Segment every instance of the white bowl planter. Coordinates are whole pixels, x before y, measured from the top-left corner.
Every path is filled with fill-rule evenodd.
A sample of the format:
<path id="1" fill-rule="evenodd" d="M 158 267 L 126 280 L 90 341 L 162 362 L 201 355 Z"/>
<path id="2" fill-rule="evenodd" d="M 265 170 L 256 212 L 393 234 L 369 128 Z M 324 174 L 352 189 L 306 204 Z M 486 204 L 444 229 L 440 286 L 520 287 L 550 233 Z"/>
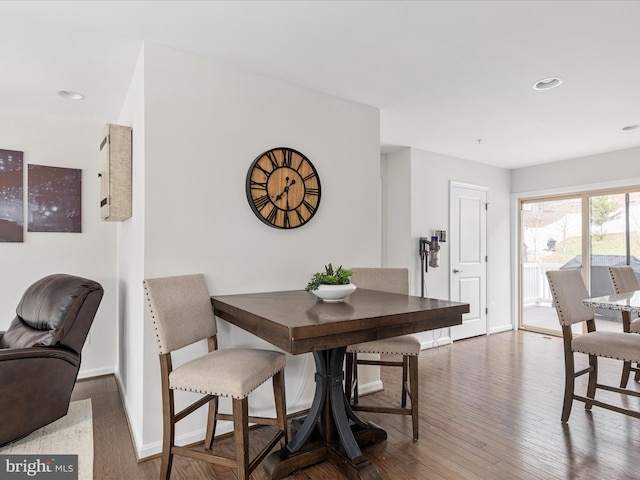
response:
<path id="1" fill-rule="evenodd" d="M 350 284 L 338 285 L 321 285 L 315 290 L 310 291 L 324 302 L 331 303 L 341 302 L 352 294 L 357 288 L 355 284 L 349 283 Z"/>

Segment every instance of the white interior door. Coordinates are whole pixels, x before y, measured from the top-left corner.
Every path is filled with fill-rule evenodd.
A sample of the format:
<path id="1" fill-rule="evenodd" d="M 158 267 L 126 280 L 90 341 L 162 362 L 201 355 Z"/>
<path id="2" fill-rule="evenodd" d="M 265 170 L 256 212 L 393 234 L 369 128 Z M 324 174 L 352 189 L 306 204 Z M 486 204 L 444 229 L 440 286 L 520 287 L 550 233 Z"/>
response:
<path id="1" fill-rule="evenodd" d="M 451 266 L 450 281 L 451 300 L 469 303 L 471 311 L 463 316 L 463 324 L 452 328 L 450 333 L 453 341 L 487 333 L 487 231 L 486 224 L 487 202 L 487 188 L 470 185 L 452 183 L 450 187 L 451 236 L 450 243 Z"/>

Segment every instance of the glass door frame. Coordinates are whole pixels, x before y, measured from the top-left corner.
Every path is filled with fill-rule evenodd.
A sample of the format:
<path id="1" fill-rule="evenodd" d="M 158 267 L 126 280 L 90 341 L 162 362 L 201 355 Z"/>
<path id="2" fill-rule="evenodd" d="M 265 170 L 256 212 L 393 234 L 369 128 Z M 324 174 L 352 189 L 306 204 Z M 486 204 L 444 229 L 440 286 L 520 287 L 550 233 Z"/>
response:
<path id="1" fill-rule="evenodd" d="M 549 335 L 562 336 L 559 326 L 557 330 L 550 329 L 528 325 L 523 325 L 523 302 L 523 260 L 525 256 L 523 236 L 523 205 L 530 203 L 537 203 L 549 201 L 557 201 L 575 199 L 581 199 L 581 247 L 582 263 L 581 274 L 586 286 L 590 287 L 591 260 L 590 243 L 592 228 L 590 217 L 589 201 L 593 197 L 634 193 L 640 192 L 640 185 L 579 191 L 562 194 L 552 194 L 518 198 L 517 209 L 517 281 L 517 328 Z M 629 236 L 630 227 L 627 221 L 626 232 Z"/>

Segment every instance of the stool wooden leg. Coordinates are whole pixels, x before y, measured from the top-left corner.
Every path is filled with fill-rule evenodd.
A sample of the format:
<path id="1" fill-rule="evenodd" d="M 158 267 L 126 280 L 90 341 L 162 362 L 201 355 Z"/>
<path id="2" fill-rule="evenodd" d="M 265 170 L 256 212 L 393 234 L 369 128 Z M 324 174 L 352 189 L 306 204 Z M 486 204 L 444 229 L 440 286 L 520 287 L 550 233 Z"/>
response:
<path id="1" fill-rule="evenodd" d="M 623 364 L 623 368 L 620 385 L 620 388 L 626 388 L 630 374 L 631 368 L 631 362 L 625 361 Z"/>
<path id="2" fill-rule="evenodd" d="M 245 480 L 249 480 L 250 475 L 249 466 L 249 441 L 248 434 L 249 430 L 248 425 L 248 397 L 241 399 L 233 399 L 233 412 L 234 432 L 236 452 L 238 479 Z"/>
<path id="3" fill-rule="evenodd" d="M 588 381 L 587 392 L 586 396 L 590 399 L 595 398 L 595 395 L 597 386 L 598 364 L 598 358 L 594 355 L 589 355 L 589 363 L 591 367 L 591 370 L 588 375 Z M 585 410 L 591 411 L 593 403 L 588 400 L 585 404 Z"/>
<path id="4" fill-rule="evenodd" d="M 171 474 L 173 455 L 171 451 L 174 443 L 175 429 L 173 399 L 173 392 L 169 391 L 167 395 L 171 399 L 165 399 L 171 406 L 165 407 L 164 418 L 163 446 L 162 450 L 160 476 L 160 480 L 169 480 Z"/>
<path id="5" fill-rule="evenodd" d="M 409 366 L 410 388 L 411 414 L 412 418 L 413 436 L 414 441 L 418 441 L 419 417 L 418 409 L 419 403 L 419 383 L 418 364 L 419 356 L 409 356 Z"/>
<path id="6" fill-rule="evenodd" d="M 211 449 L 214 439 L 217 422 L 218 396 L 216 396 L 209 401 L 207 426 L 205 439 L 204 446 L 205 449 Z"/>
<path id="7" fill-rule="evenodd" d="M 402 380 L 401 405 L 403 408 L 406 407 L 407 389 L 408 374 L 409 362 L 409 356 L 403 354 L 402 363 Z M 413 390 L 413 387 L 410 388 Z"/>
<path id="8" fill-rule="evenodd" d="M 569 418 L 571 412 L 573 401 L 574 392 L 575 384 L 575 377 L 573 361 L 565 366 L 565 384 L 563 405 L 561 417 L 561 422 L 567 422 Z"/>
<path id="9" fill-rule="evenodd" d="M 288 441 L 288 437 L 286 421 L 286 397 L 284 375 L 284 368 L 274 375 L 273 380 L 273 387 L 275 402 L 276 415 L 278 427 L 279 430 L 283 431 L 283 436 L 280 441 L 281 448 L 285 447 Z"/>
<path id="10" fill-rule="evenodd" d="M 174 392 L 169 387 L 168 376 L 172 369 L 171 354 L 160 355 L 160 361 L 162 377 L 162 397 L 163 419 L 163 443 L 161 461 L 160 480 L 169 480 L 171 473 L 173 456 L 172 449 L 174 445 L 175 433 L 175 413 Z"/>

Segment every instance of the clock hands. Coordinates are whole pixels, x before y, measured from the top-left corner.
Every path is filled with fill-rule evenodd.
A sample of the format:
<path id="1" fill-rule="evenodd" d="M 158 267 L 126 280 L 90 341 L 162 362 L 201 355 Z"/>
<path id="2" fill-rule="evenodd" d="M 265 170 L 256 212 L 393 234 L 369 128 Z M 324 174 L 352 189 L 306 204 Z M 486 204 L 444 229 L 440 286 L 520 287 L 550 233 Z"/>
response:
<path id="1" fill-rule="evenodd" d="M 275 198 L 275 202 L 281 200 L 284 195 L 286 195 L 286 208 L 289 209 L 288 195 L 290 186 L 292 186 L 296 183 L 295 179 L 291 180 L 291 183 L 289 183 L 290 179 L 288 176 L 285 179 L 286 185 L 283 190 L 282 193 L 278 194 Z"/>

